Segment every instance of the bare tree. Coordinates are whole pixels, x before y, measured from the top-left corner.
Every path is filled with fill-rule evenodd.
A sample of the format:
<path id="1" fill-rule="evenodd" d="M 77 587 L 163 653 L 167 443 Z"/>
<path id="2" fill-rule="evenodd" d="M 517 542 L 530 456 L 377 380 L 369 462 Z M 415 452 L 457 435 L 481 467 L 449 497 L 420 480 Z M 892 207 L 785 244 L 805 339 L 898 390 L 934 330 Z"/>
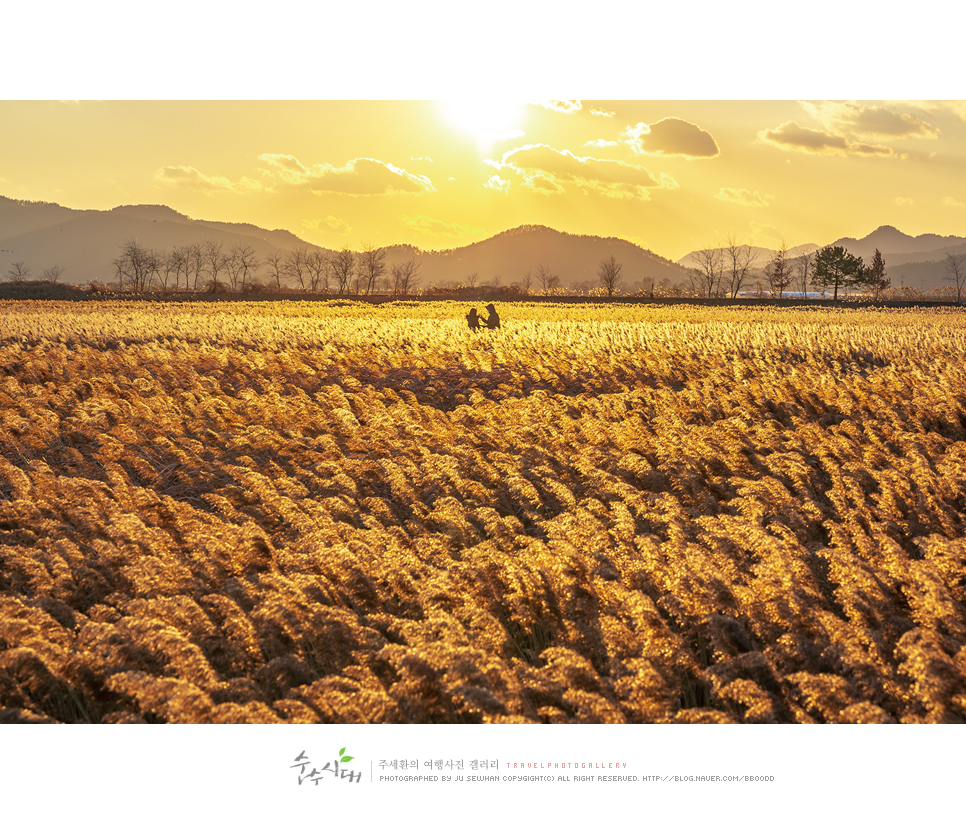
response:
<path id="1" fill-rule="evenodd" d="M 701 270 L 695 267 L 687 268 L 687 274 L 682 285 L 682 290 L 686 292 L 686 296 L 701 297 L 707 293 L 708 289 L 706 288 L 703 274 Z"/>
<path id="2" fill-rule="evenodd" d="M 808 292 L 808 285 L 811 278 L 815 254 L 815 251 L 802 254 L 797 258 L 796 265 L 796 271 L 799 281 L 800 289 L 803 297 L 806 297 Z"/>
<path id="3" fill-rule="evenodd" d="M 183 271 L 185 278 L 185 289 L 189 288 L 190 263 L 189 246 L 175 246 L 169 256 L 169 259 L 173 269 L 175 277 L 175 289 L 177 290 L 180 286 L 180 276 Z"/>
<path id="4" fill-rule="evenodd" d="M 386 271 L 386 253 L 385 249 L 375 247 L 372 243 L 365 242 L 359 257 L 359 281 L 360 289 L 364 290 L 367 295 L 371 295 L 376 287 L 379 280 Z"/>
<path id="5" fill-rule="evenodd" d="M 957 296 L 957 303 L 962 303 L 962 291 L 966 285 L 966 254 L 959 254 L 949 253 L 943 261 L 944 267 L 947 273 L 943 278 L 944 281 L 952 282 L 956 288 Z"/>
<path id="6" fill-rule="evenodd" d="M 15 283 L 21 283 L 26 281 L 30 278 L 31 271 L 30 267 L 26 265 L 22 259 L 21 261 L 13 262 L 6 275 L 8 280 Z"/>
<path id="7" fill-rule="evenodd" d="M 232 250 L 237 260 L 240 273 L 241 285 L 243 290 L 248 283 L 256 274 L 260 266 L 260 262 L 256 253 L 253 247 L 236 244 Z"/>
<path id="8" fill-rule="evenodd" d="M 349 289 L 355 269 L 356 260 L 354 252 L 347 246 L 335 254 L 331 262 L 332 272 L 335 278 L 338 289 L 338 293 L 340 296 L 346 293 Z"/>
<path id="9" fill-rule="evenodd" d="M 193 275 L 193 290 L 197 291 L 199 287 L 199 283 L 206 268 L 205 252 L 202 244 L 194 244 L 187 247 L 190 268 Z"/>
<path id="10" fill-rule="evenodd" d="M 417 287 L 420 278 L 419 271 L 420 265 L 414 258 L 402 263 L 394 264 L 391 269 L 390 291 L 394 297 L 406 297 Z"/>
<path id="11" fill-rule="evenodd" d="M 206 240 L 202 246 L 202 258 L 205 270 L 209 277 L 209 288 L 216 290 L 219 283 L 219 277 L 226 266 L 226 257 L 223 251 L 223 243 L 218 240 Z"/>
<path id="12" fill-rule="evenodd" d="M 228 278 L 229 285 L 232 291 L 236 291 L 241 277 L 241 264 L 236 250 L 238 246 L 235 244 L 223 258 L 223 262 Z"/>
<path id="13" fill-rule="evenodd" d="M 270 275 L 275 281 L 277 289 L 281 288 L 281 278 L 286 273 L 285 254 L 278 249 L 274 249 L 266 258 L 266 262 L 269 268 Z"/>
<path id="14" fill-rule="evenodd" d="M 315 293 L 321 291 L 327 294 L 329 290 L 329 282 L 330 264 L 327 256 L 321 249 L 315 249 L 308 253 L 306 264 L 309 274 L 311 292 Z"/>
<path id="15" fill-rule="evenodd" d="M 749 272 L 755 264 L 756 260 L 751 246 L 747 244 L 741 244 L 734 233 L 730 233 L 723 248 L 724 275 L 728 280 L 728 289 L 732 298 L 736 297 L 748 278 Z"/>
<path id="16" fill-rule="evenodd" d="M 296 281 L 301 289 L 305 290 L 309 285 L 308 251 L 306 246 L 302 245 L 292 249 L 288 253 L 285 258 L 284 265 L 285 273 Z"/>
<path id="17" fill-rule="evenodd" d="M 57 265 L 55 265 L 43 270 L 42 279 L 51 283 L 57 283 L 62 275 L 64 269 Z"/>
<path id="18" fill-rule="evenodd" d="M 235 243 L 223 258 L 223 262 L 232 291 L 243 290 L 247 282 L 258 266 L 258 260 L 254 250 L 251 246 L 244 246 L 239 243 Z"/>
<path id="19" fill-rule="evenodd" d="M 498 273 L 494 275 L 492 283 L 493 287 L 498 288 L 502 282 L 502 276 Z"/>
<path id="20" fill-rule="evenodd" d="M 536 277 L 543 294 L 548 295 L 556 293 L 560 280 L 559 276 L 552 273 L 550 269 L 545 263 L 541 263 L 538 267 Z"/>
<path id="21" fill-rule="evenodd" d="M 478 272 L 473 272 L 468 275 L 466 279 L 467 286 L 471 288 L 475 288 L 479 281 L 479 276 Z"/>
<path id="22" fill-rule="evenodd" d="M 521 281 L 521 286 L 522 290 L 525 295 L 529 295 L 532 289 L 533 279 L 531 271 L 526 271 Z"/>
<path id="23" fill-rule="evenodd" d="M 697 263 L 696 267 L 688 270 L 691 272 L 689 280 L 698 296 L 705 295 L 709 298 L 713 297 L 719 286 L 722 276 L 722 251 L 718 248 L 709 248 L 695 252 L 694 257 Z"/>
<path id="24" fill-rule="evenodd" d="M 132 239 L 122 245 L 120 255 L 114 259 L 113 263 L 120 288 L 128 287 L 137 292 L 144 291 L 158 272 L 161 266 L 161 255 L 156 251 L 147 248 L 136 240 Z"/>
<path id="25" fill-rule="evenodd" d="M 178 249 L 174 249 L 171 253 L 161 252 L 158 271 L 159 279 L 164 290 L 167 291 L 168 287 L 168 281 L 174 273 L 175 281 L 175 288 L 177 288 L 178 275 L 180 267 L 180 263 L 176 254 Z"/>
<path id="26" fill-rule="evenodd" d="M 622 278 L 621 272 L 622 268 L 622 264 L 617 262 L 615 256 L 611 255 L 609 258 L 601 261 L 598 271 L 598 278 L 601 285 L 606 291 L 608 297 L 612 297 Z"/>
<path id="27" fill-rule="evenodd" d="M 783 240 L 774 257 L 766 268 L 766 275 L 773 291 L 777 291 L 780 300 L 785 290 L 792 283 L 792 274 L 787 255 L 787 243 Z"/>

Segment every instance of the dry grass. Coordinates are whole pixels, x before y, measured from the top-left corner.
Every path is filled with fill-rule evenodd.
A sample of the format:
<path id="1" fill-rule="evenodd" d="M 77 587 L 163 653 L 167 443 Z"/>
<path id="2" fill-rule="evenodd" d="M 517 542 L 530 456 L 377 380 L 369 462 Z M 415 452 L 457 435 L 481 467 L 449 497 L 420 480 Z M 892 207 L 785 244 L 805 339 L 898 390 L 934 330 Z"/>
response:
<path id="1" fill-rule="evenodd" d="M 966 364 L 966 322 L 962 313 L 504 305 L 504 330 L 471 336 L 457 303 L 365 307 L 346 302 L 195 306 L 5 302 L 0 315 L 0 720 L 83 722 L 960 722 L 966 719 Z"/>

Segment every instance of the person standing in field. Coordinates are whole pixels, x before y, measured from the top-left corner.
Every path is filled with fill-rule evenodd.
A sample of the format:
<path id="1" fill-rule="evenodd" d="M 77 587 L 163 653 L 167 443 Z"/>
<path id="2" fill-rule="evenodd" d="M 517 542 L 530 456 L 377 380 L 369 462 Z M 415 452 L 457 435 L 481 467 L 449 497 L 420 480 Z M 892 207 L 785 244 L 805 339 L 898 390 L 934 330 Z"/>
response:
<path id="1" fill-rule="evenodd" d="M 469 313 L 466 316 L 470 330 L 476 332 L 480 328 L 481 322 L 475 307 L 470 309 Z"/>
<path id="2" fill-rule="evenodd" d="M 485 321 L 486 325 L 489 330 L 500 328 L 500 319 L 495 309 L 494 305 L 491 303 L 485 306 L 488 313 L 488 316 Z"/>

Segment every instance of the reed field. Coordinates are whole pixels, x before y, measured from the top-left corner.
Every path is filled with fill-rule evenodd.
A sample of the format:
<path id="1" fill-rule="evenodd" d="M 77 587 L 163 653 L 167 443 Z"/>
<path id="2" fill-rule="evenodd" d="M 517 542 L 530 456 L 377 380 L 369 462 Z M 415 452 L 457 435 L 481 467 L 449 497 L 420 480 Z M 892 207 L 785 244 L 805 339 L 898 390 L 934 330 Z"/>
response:
<path id="1" fill-rule="evenodd" d="M 656 723 L 950 723 L 966 721 L 966 315 L 962 310 L 499 304 L 503 329 L 472 334 L 465 323 L 468 303 L 196 303 L 0 301 L 0 722 Z"/>

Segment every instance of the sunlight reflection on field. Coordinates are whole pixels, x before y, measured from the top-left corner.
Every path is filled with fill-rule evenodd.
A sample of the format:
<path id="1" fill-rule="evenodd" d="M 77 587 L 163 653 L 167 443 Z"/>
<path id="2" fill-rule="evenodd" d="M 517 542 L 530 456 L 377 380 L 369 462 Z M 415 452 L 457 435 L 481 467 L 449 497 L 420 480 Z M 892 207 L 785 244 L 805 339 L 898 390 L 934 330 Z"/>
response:
<path id="1" fill-rule="evenodd" d="M 963 514 L 966 509 L 966 326 L 962 312 L 504 304 L 502 330 L 472 334 L 460 303 L 0 303 L 0 716 L 5 720 L 212 722 L 817 722 L 961 721 L 966 713 Z"/>

